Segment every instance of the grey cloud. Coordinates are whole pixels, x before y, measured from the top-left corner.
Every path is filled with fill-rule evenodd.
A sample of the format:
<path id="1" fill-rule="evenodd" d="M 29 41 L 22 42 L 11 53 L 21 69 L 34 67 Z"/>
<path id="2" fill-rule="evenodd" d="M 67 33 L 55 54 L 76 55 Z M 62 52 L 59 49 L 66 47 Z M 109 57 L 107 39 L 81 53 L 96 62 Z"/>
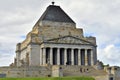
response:
<path id="1" fill-rule="evenodd" d="M 13 62 L 14 58 L 12 55 L 3 55 L 1 56 L 0 54 L 0 66 L 9 66 L 9 64 L 11 64 Z"/>
<path id="2" fill-rule="evenodd" d="M 35 9 L 36 9 L 40 7 L 45 5 L 43 4 L 45 4 L 49 1 L 47 0 L 4 0 L 0 2 L 1 7 L 0 8 L 0 9 L 11 10 L 19 8 L 24 8 L 22 7 L 26 8 L 30 8 L 28 7 Z"/>

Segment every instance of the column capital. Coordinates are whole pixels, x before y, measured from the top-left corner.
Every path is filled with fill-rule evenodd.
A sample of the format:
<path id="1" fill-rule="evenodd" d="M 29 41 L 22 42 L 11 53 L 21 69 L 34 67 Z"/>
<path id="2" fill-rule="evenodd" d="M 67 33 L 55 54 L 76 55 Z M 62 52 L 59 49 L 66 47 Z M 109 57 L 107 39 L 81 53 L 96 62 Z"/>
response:
<path id="1" fill-rule="evenodd" d="M 88 48 L 83 49 L 86 50 L 88 50 Z"/>
<path id="2" fill-rule="evenodd" d="M 46 47 L 42 47 L 41 49 L 46 49 Z"/>
<path id="3" fill-rule="evenodd" d="M 76 48 L 71 48 L 71 50 L 74 50 Z"/>
<path id="4" fill-rule="evenodd" d="M 48 47 L 51 49 L 53 49 L 53 47 Z"/>
<path id="5" fill-rule="evenodd" d="M 67 49 L 69 48 L 65 48 L 63 49 Z"/>

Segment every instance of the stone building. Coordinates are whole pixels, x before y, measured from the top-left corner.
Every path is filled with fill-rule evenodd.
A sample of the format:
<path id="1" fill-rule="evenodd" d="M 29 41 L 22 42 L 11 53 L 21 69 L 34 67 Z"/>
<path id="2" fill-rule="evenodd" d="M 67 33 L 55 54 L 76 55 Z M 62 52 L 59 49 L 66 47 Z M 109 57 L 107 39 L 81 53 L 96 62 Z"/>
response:
<path id="1" fill-rule="evenodd" d="M 19 43 L 17 44 L 16 55 L 17 63 L 16 61 L 17 66 L 21 66 L 26 64 L 29 66 L 39 66 L 48 64 L 53 65 L 91 65 L 95 65 L 97 60 L 96 45 L 96 41 L 95 37 L 84 37 L 82 28 L 76 28 L 76 23 L 59 7 L 61 6 L 51 5 L 49 6 L 48 6 L 46 10 L 38 21 L 33 28 L 33 30 L 29 33 L 28 34 L 25 40 L 21 43 Z"/>
<path id="2" fill-rule="evenodd" d="M 34 26 L 32 30 L 27 34 L 26 39 L 22 42 L 17 44 L 16 51 L 16 57 L 14 63 L 12 63 L 10 67 L 1 67 L 0 70 L 1 75 L 6 75 L 6 77 L 32 77 L 55 76 L 89 76 L 93 77 L 97 80 L 119 80 L 120 78 L 120 68 L 116 66 L 110 67 L 104 67 L 102 62 L 98 61 L 97 58 L 97 51 L 96 38 L 94 37 L 85 37 L 83 34 L 83 30 L 82 28 L 78 28 L 76 27 L 76 23 L 62 10 L 60 6 L 54 5 L 54 2 L 53 4 L 48 6 L 46 10 Z"/>

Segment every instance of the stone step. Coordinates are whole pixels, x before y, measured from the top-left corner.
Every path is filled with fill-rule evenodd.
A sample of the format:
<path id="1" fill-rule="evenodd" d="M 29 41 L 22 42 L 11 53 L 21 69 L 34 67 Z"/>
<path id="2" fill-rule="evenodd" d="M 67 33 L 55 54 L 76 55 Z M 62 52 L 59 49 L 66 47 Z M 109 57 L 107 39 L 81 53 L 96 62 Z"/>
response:
<path id="1" fill-rule="evenodd" d="M 63 75 L 66 76 L 68 75 L 71 76 L 69 75 L 74 76 L 92 76 L 95 75 L 93 76 L 102 75 L 106 75 L 107 73 L 103 70 L 97 70 L 91 66 L 67 66 L 65 67 L 66 66 L 62 67 L 63 69 Z"/>

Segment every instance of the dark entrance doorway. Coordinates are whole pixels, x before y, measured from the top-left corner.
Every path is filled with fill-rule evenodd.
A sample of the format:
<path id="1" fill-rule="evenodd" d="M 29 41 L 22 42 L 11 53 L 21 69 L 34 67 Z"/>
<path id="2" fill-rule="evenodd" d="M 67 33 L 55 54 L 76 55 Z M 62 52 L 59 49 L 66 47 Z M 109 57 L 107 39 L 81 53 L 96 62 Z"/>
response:
<path id="1" fill-rule="evenodd" d="M 112 78 L 111 76 L 109 80 L 113 80 L 113 76 Z"/>

